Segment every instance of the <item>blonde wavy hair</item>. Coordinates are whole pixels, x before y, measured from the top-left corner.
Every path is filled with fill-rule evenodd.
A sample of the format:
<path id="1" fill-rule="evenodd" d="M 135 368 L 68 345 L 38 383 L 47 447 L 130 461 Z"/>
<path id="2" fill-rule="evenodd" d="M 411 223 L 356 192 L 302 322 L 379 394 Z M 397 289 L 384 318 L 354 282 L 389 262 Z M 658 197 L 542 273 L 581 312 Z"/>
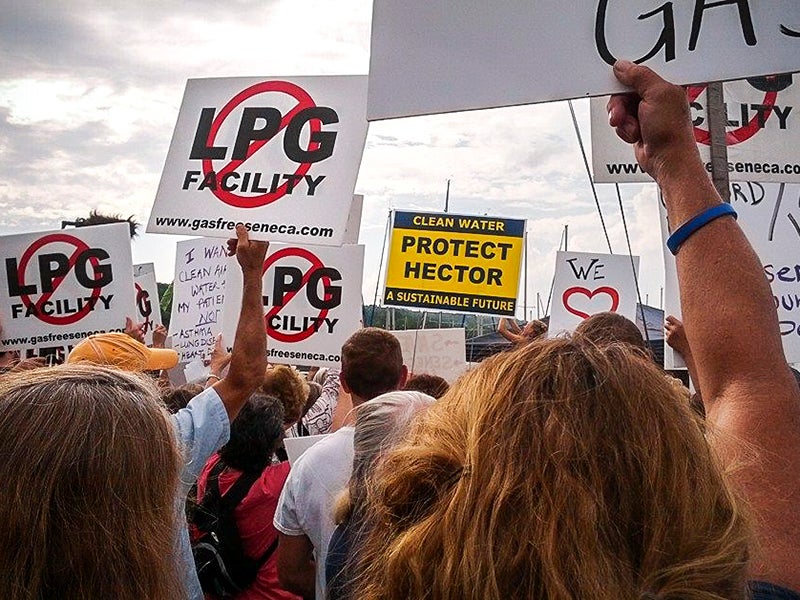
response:
<path id="1" fill-rule="evenodd" d="M 362 600 L 505 600 L 509 598 L 560 600 L 586 599 L 599 600 L 711 600 L 745 598 L 748 529 L 745 517 L 706 441 L 695 416 L 666 381 L 661 371 L 643 354 L 621 343 L 598 347 L 581 337 L 536 342 L 494 357 L 463 376 L 442 399 L 417 420 L 403 442 L 388 453 L 368 488 L 370 532 L 361 552 L 360 578 L 355 598 Z"/>
<path id="2" fill-rule="evenodd" d="M 0 599 L 13 600 L 112 598 L 119 600 L 172 600 L 184 595 L 176 561 L 177 515 L 175 500 L 182 461 L 174 428 L 154 386 L 136 375 L 95 366 L 71 365 L 30 371 L 0 379 L 0 581 Z"/>

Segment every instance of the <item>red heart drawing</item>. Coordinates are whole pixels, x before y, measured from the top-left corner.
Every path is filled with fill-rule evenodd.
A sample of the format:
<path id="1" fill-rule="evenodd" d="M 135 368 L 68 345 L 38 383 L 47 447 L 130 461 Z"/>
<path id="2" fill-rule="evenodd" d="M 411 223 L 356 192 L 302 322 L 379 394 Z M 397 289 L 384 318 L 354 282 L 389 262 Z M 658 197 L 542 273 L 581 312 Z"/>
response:
<path id="1" fill-rule="evenodd" d="M 617 290 L 607 286 L 603 286 L 592 291 L 582 287 L 573 287 L 566 290 L 562 296 L 562 302 L 567 311 L 584 319 L 588 318 L 590 315 L 574 308 L 569 305 L 569 298 L 575 294 L 580 294 L 586 296 L 590 299 L 598 294 L 606 294 L 610 297 L 612 302 L 610 312 L 616 312 L 619 304 L 619 294 Z"/>

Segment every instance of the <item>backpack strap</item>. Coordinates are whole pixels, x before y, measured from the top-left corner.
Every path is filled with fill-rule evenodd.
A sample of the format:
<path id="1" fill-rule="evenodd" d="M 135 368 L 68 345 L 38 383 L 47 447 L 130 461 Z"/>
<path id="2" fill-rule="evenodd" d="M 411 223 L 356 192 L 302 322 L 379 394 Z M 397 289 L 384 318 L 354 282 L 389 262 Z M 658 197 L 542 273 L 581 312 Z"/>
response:
<path id="1" fill-rule="evenodd" d="M 241 473 L 235 482 L 223 496 L 220 495 L 218 478 L 227 466 L 220 460 L 212 469 L 207 480 L 207 489 L 206 494 L 211 494 L 211 499 L 218 502 L 221 509 L 232 514 L 235 509 L 247 495 L 254 484 L 260 477 L 262 473 Z M 274 541 L 256 561 L 256 565 L 260 568 L 276 550 L 279 542 L 279 535 Z"/>
<path id="2" fill-rule="evenodd" d="M 215 466 L 210 473 L 207 482 L 207 487 L 215 499 L 219 499 L 221 509 L 231 514 L 247 495 L 254 484 L 260 477 L 262 473 L 242 473 L 224 495 L 220 495 L 219 484 L 219 477 L 226 467 L 221 459 Z"/>

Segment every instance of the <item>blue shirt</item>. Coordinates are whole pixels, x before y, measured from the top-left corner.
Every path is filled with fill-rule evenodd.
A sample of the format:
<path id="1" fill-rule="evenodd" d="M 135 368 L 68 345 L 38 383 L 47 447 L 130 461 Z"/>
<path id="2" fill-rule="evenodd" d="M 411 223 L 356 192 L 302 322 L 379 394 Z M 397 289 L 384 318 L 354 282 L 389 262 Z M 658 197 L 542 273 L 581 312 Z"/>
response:
<path id="1" fill-rule="evenodd" d="M 190 600 L 203 600 L 204 596 L 196 573 L 185 516 L 185 505 L 188 493 L 196 481 L 207 460 L 230 439 L 230 422 L 225 408 L 217 392 L 211 386 L 193 398 L 186 407 L 172 416 L 183 454 L 184 460 L 176 502 L 180 527 L 178 543 L 185 590 Z"/>

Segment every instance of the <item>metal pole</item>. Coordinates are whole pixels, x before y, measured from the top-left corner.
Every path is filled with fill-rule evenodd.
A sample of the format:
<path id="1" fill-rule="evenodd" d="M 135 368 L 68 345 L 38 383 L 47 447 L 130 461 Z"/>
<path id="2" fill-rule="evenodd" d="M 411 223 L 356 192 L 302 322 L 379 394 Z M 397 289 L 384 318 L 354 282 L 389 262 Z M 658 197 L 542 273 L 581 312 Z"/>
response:
<path id="1" fill-rule="evenodd" d="M 721 82 L 708 83 L 707 90 L 707 113 L 711 145 L 710 150 L 711 154 L 712 182 L 725 203 L 730 201 L 730 192 L 726 132 L 727 114 L 723 92 L 723 86 Z"/>
<path id="2" fill-rule="evenodd" d="M 449 200 L 450 184 L 451 180 L 449 178 L 447 181 L 446 196 L 445 201 L 444 212 L 447 213 L 449 209 Z"/>
<path id="3" fill-rule="evenodd" d="M 527 229 L 524 233 L 523 243 L 524 247 L 523 263 L 524 267 L 523 278 L 523 283 L 524 287 L 523 292 L 523 319 L 527 321 L 528 293 L 528 259 L 527 236 Z"/>
<path id="4" fill-rule="evenodd" d="M 564 252 L 568 251 L 568 224 L 564 226 Z"/>

